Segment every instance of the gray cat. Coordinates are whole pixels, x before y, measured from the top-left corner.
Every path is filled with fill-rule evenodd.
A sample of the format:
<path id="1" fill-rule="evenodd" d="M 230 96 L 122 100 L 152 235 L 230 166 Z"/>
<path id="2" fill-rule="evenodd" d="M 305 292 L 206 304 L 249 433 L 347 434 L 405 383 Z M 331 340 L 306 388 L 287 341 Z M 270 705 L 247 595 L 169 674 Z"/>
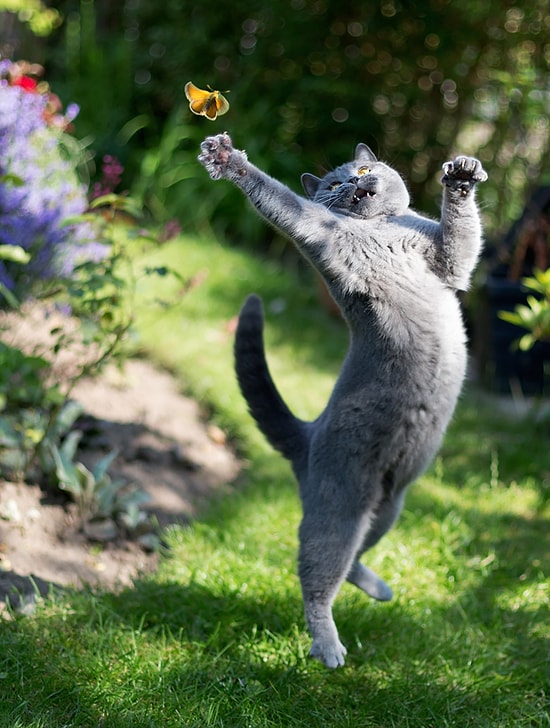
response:
<path id="1" fill-rule="evenodd" d="M 358 559 L 390 529 L 402 507 L 406 487 L 425 470 L 439 448 L 462 386 L 466 364 L 465 335 L 456 291 L 466 290 L 482 244 L 481 222 L 474 198 L 475 185 L 488 177 L 477 159 L 462 156 L 443 164 L 443 207 L 439 223 L 418 214 L 409 207 L 409 192 L 398 173 L 378 159 L 364 143 L 357 146 L 354 160 L 331 171 L 323 179 L 304 173 L 301 181 L 309 199 L 302 198 L 249 163 L 245 152 L 234 149 L 227 133 L 205 139 L 199 159 L 213 179 L 228 178 L 245 193 L 260 214 L 293 241 L 299 250 L 323 276 L 348 325 L 351 344 L 327 407 L 313 423 L 297 419 L 282 400 L 271 378 L 264 355 L 262 303 L 257 296 L 249 295 L 242 309 L 236 335 L 235 350 L 237 377 L 252 414 L 269 442 L 290 460 L 299 483 L 303 514 L 300 530 L 299 572 L 308 625 L 313 641 L 310 654 L 332 668 L 343 665 L 346 650 L 340 640 L 332 614 L 332 604 L 343 581 L 347 579 L 376 600 L 391 600 L 392 592 L 385 582 Z"/>

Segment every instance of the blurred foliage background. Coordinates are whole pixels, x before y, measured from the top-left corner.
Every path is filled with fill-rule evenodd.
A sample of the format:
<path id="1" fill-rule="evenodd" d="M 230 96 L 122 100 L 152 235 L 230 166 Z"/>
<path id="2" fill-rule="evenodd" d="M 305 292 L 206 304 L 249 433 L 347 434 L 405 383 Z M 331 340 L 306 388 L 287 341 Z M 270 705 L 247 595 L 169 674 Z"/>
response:
<path id="1" fill-rule="evenodd" d="M 518 3 L 511 0 L 425 0 L 418 2 L 375 0 L 236 0 L 222 5 L 216 0 L 123 0 L 61 0 L 43 5 L 40 0 L 0 0 L 1 19 L 0 44 L 3 55 L 43 63 L 49 81 L 64 103 L 77 102 L 81 110 L 76 122 L 76 135 L 93 148 L 98 158 L 107 153 L 119 156 L 126 170 L 125 185 L 161 223 L 177 217 L 186 233 L 214 229 L 234 242 L 274 247 L 273 233 L 245 209 L 246 201 L 229 185 L 212 185 L 196 161 L 199 141 L 207 134 L 228 130 L 238 147 L 246 148 L 252 161 L 299 192 L 299 175 L 305 170 L 319 173 L 348 159 L 357 141 L 367 142 L 380 157 L 397 167 L 409 182 L 414 204 L 421 211 L 438 214 L 440 165 L 455 151 L 479 156 L 490 175 L 480 195 L 488 238 L 496 238 L 518 217 L 532 188 L 550 180 L 548 155 L 550 98 L 550 13 L 547 0 Z M 188 79 L 203 88 L 229 89 L 230 112 L 213 123 L 190 113 L 183 90 Z M 28 24 L 47 13 L 41 39 Z"/>

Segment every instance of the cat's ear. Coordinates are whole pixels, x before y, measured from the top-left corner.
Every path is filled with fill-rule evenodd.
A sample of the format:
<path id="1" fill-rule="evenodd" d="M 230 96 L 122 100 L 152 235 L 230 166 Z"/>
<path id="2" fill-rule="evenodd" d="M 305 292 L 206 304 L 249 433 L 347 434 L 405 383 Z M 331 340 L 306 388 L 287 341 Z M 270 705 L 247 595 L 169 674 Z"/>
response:
<path id="1" fill-rule="evenodd" d="M 363 143 L 359 143 L 356 148 L 354 158 L 356 162 L 377 162 L 377 157 L 367 145 Z"/>
<path id="2" fill-rule="evenodd" d="M 314 198 L 317 191 L 322 180 L 314 175 L 309 173 L 304 173 L 301 177 L 301 182 L 304 190 L 306 194 L 310 199 Z"/>

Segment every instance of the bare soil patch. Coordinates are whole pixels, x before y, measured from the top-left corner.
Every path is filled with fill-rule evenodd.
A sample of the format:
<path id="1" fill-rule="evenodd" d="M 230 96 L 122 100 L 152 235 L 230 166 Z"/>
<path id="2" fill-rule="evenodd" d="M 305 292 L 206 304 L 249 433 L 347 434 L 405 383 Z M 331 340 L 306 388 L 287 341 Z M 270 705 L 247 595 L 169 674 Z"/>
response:
<path id="1" fill-rule="evenodd" d="M 224 433 L 206 420 L 197 402 L 183 395 L 174 377 L 144 360 L 129 360 L 123 370 L 107 370 L 101 377 L 80 382 L 72 396 L 83 405 L 86 415 L 82 424 L 89 428 L 88 449 L 82 453 L 82 461 L 91 462 L 115 448 L 119 452 L 110 470 L 113 477 L 121 477 L 148 493 L 151 500 L 143 508 L 155 515 L 161 526 L 189 522 L 207 501 L 231 488 L 240 471 L 240 462 L 227 444 Z M 38 593 L 46 594 L 52 585 L 80 587 L 86 585 L 114 588 L 130 584 L 136 576 L 155 569 L 158 558 L 157 553 L 148 553 L 135 542 L 120 539 L 101 544 L 92 542 L 84 535 L 75 505 L 61 492 L 44 491 L 37 485 L 0 481 L 0 602 L 5 602 L 8 595 L 10 603 L 23 610 L 31 611 Z"/>

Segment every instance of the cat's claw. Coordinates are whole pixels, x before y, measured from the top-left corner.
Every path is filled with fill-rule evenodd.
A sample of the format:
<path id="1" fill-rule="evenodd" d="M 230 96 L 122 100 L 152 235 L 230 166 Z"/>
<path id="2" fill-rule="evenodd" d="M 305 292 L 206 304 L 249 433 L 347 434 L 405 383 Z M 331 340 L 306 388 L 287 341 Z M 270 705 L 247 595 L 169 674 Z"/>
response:
<path id="1" fill-rule="evenodd" d="M 200 144 L 201 152 L 198 158 L 199 162 L 204 166 L 212 179 L 217 180 L 225 176 L 235 168 L 238 173 L 242 174 L 242 170 L 246 161 L 246 155 L 243 151 L 234 150 L 231 138 L 225 131 L 224 133 L 208 137 Z"/>
<path id="2" fill-rule="evenodd" d="M 464 196 L 472 189 L 476 183 L 487 181 L 488 176 L 482 166 L 481 162 L 473 157 L 460 156 L 455 159 L 444 163 L 442 167 L 444 173 L 441 179 L 443 184 L 453 190 L 458 190 Z"/>

